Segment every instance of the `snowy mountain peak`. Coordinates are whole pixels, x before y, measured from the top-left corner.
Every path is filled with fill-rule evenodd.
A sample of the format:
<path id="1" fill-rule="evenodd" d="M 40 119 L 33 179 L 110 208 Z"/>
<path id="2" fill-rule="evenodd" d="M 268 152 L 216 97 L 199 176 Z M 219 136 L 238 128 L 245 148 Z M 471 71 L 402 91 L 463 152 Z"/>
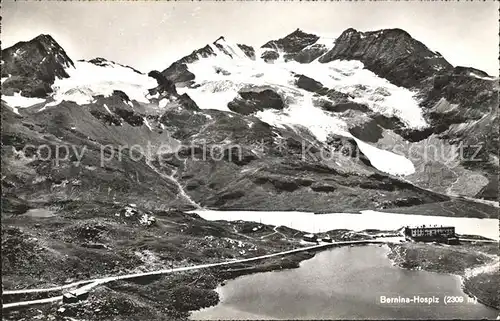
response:
<path id="1" fill-rule="evenodd" d="M 2 51 L 2 79 L 3 99 L 13 108 L 23 108 L 35 105 L 48 100 L 44 108 L 59 104 L 63 101 L 70 101 L 79 104 L 87 104 L 92 103 L 97 95 L 110 96 L 117 90 L 123 92 L 132 100 L 150 103 L 146 97 L 149 89 L 157 86 L 155 79 L 141 73 L 135 69 L 103 58 L 95 58 L 88 61 L 80 60 L 75 63 L 69 58 L 63 48 L 49 35 L 41 35 L 27 42 L 20 42 Z"/>
<path id="2" fill-rule="evenodd" d="M 57 78 L 53 85 L 54 93 L 52 97 L 55 101 L 49 105 L 58 104 L 64 100 L 71 101 L 81 104 L 91 103 L 96 95 L 111 96 L 115 90 L 123 91 L 131 100 L 147 103 L 150 101 L 146 98 L 148 90 L 157 86 L 157 80 L 139 72 L 133 68 L 109 61 L 102 58 L 97 58 L 89 61 L 77 61 L 74 68 L 69 68 L 65 71 L 69 74 L 69 78 Z"/>
<path id="3" fill-rule="evenodd" d="M 311 45 L 315 43 L 319 38 L 317 35 L 306 33 L 299 29 L 296 29 L 295 31 L 284 37 L 277 40 L 272 40 L 263 45 L 262 48 L 266 48 L 283 51 L 287 53 L 293 53 L 298 52 L 306 47 Z"/>
<path id="4" fill-rule="evenodd" d="M 498 84 L 480 70 L 452 66 L 440 55 L 399 29 L 362 32 L 350 28 L 336 38 L 308 33 L 298 29 L 283 38 L 271 41 L 261 48 L 235 43 L 222 36 L 176 61 L 163 71 L 153 71 L 146 75 L 124 65 L 102 58 L 72 63 L 51 37 L 41 36 L 32 42 L 22 43 L 4 51 L 2 107 L 12 107 L 17 116 L 7 108 L 1 108 L 10 118 L 21 140 L 8 139 L 16 144 L 36 131 L 45 142 L 49 133 L 59 140 L 90 145 L 115 143 L 122 145 L 160 143 L 172 138 L 185 146 L 194 146 L 203 141 L 224 147 L 224 160 L 207 163 L 189 160 L 197 151 L 182 151 L 187 162 L 171 165 L 178 168 L 179 185 L 186 186 L 196 195 L 209 195 L 198 202 L 208 206 L 247 206 L 267 202 L 313 207 L 320 200 L 327 209 L 345 199 L 346 203 L 365 208 L 379 204 L 419 204 L 432 200 L 424 189 L 496 199 L 498 188 L 498 158 L 494 155 L 498 150 Z M 159 173 L 147 163 L 133 162 L 118 165 L 115 175 L 124 175 L 134 188 Z M 458 144 L 473 146 L 486 142 L 479 155 L 484 162 L 461 162 L 449 164 Z M 109 166 L 104 169 L 92 162 L 98 157 L 92 157 L 87 164 L 95 174 L 87 186 L 94 186 L 97 180 L 108 177 Z M 163 196 L 168 190 L 157 190 L 160 179 L 136 195 L 142 198 L 152 192 Z M 445 159 L 425 158 L 427 144 L 438 147 Z M 241 146 L 243 159 L 230 158 L 234 151 L 229 146 Z M 135 168 L 155 171 L 131 176 Z M 430 181 L 440 170 L 443 174 L 439 183 Z M 32 183 L 39 178 L 34 176 L 25 187 L 33 191 Z M 383 173 L 405 177 L 405 181 L 389 177 Z M 12 184 L 14 193 L 25 192 Z M 70 176 L 83 171 L 79 171 L 66 171 Z M 13 160 L 14 168 L 18 168 L 19 160 Z M 45 180 L 35 187 L 44 188 Z M 476 149 L 463 152 L 473 154 Z"/>
<path id="5" fill-rule="evenodd" d="M 221 54 L 229 57 L 233 59 L 246 59 L 250 57 L 242 50 L 240 46 L 234 43 L 227 42 L 226 39 L 222 36 L 212 43 L 214 47 L 210 46 L 213 50 L 215 55 L 221 55 Z"/>
<path id="6" fill-rule="evenodd" d="M 308 132 L 320 142 L 326 143 L 331 135 L 339 135 L 345 137 L 352 137 L 351 130 L 357 124 L 366 122 L 373 118 L 381 122 L 396 122 L 400 128 L 419 129 L 428 127 L 413 91 L 396 86 L 385 79 L 364 68 L 363 62 L 355 61 L 334 61 L 322 63 L 316 59 L 333 47 L 335 40 L 306 33 L 298 30 L 266 47 L 257 49 L 255 61 L 236 52 L 241 46 L 232 44 L 224 38 L 219 38 L 209 46 L 211 54 L 203 57 L 198 53 L 198 59 L 194 60 L 183 57 L 161 73 L 176 84 L 178 93 L 189 95 L 201 109 L 216 109 L 228 112 L 232 111 L 244 115 L 252 115 L 271 125 L 281 128 L 285 127 Z M 406 162 L 393 173 L 408 174 L 414 170 L 410 163 Z M 349 110 L 344 114 L 342 110 L 348 109 L 356 104 L 360 105 L 361 115 Z M 365 146 L 361 140 L 358 145 Z"/>
<path id="7" fill-rule="evenodd" d="M 300 29 L 296 29 L 295 31 L 284 37 L 277 40 L 272 40 L 263 45 L 261 48 L 265 50 L 261 56 L 266 62 L 272 62 L 280 58 L 286 61 L 296 61 L 300 63 L 309 63 L 319 58 L 334 47 L 335 38 L 319 36 L 314 34 L 304 32 Z"/>
<path id="8" fill-rule="evenodd" d="M 108 66 L 112 66 L 117 63 L 112 61 L 108 61 L 107 59 L 101 57 L 97 57 L 90 60 L 88 60 L 88 62 L 98 66 L 106 67 Z M 85 60 L 78 60 L 81 61 L 87 61 Z"/>
<path id="9" fill-rule="evenodd" d="M 120 67 L 124 68 L 128 68 L 134 72 L 138 74 L 143 74 L 143 73 L 132 67 L 127 65 L 125 65 L 112 61 L 106 59 L 101 57 L 97 57 L 87 61 L 88 62 L 98 66 L 116 68 L 120 68 Z M 85 62 L 87 60 L 78 60 L 81 62 Z"/>

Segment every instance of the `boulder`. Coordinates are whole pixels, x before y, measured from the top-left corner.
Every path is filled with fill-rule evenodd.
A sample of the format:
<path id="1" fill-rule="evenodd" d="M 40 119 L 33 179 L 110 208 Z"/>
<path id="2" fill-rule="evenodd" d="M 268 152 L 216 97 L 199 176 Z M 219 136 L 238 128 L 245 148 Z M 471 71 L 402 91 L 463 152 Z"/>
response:
<path id="1" fill-rule="evenodd" d="M 267 109 L 272 109 L 281 110 L 286 106 L 281 96 L 272 89 L 265 89 L 261 90 L 257 89 L 252 89 L 250 90 L 239 90 L 239 96 L 229 103 L 228 104 L 228 108 L 233 111 L 244 115 L 248 115 L 253 113 Z"/>
<path id="2" fill-rule="evenodd" d="M 275 51 L 271 50 L 268 50 L 263 53 L 262 52 L 261 59 L 262 59 L 266 62 L 272 62 L 277 59 L 279 58 L 279 53 Z"/>

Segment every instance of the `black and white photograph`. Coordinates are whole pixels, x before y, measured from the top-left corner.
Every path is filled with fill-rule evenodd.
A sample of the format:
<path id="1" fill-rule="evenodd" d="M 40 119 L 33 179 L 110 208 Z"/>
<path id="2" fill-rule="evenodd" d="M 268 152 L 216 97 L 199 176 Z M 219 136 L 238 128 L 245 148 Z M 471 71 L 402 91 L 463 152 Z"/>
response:
<path id="1" fill-rule="evenodd" d="M 3 1 L 1 5 L 1 229 L 2 321 L 355 320 L 500 320 L 499 198 L 499 1 L 110 1 Z"/>

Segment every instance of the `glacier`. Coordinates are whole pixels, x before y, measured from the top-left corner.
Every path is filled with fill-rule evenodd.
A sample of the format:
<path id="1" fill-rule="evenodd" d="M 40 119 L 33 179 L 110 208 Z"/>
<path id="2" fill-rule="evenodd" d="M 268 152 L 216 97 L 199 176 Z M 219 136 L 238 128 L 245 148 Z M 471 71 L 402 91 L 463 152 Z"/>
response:
<path id="1" fill-rule="evenodd" d="M 337 60 L 327 63 L 320 63 L 316 60 L 307 64 L 302 64 L 295 61 L 285 61 L 281 52 L 279 58 L 272 63 L 265 62 L 260 56 L 265 49 L 256 49 L 256 60 L 248 58 L 235 44 L 229 43 L 223 39 L 216 40 L 219 46 L 210 46 L 216 54 L 208 57 L 201 57 L 196 61 L 187 65 L 189 71 L 196 75 L 195 84 L 191 86 L 177 86 L 178 92 L 188 94 L 198 105 L 201 109 L 216 109 L 229 112 L 228 103 L 238 96 L 238 90 L 250 88 L 270 87 L 283 97 L 288 106 L 283 110 L 266 110 L 258 112 L 254 115 L 272 126 L 306 127 L 320 142 L 325 142 L 330 134 L 353 137 L 348 131 L 348 124 L 341 117 L 314 105 L 315 94 L 295 86 L 295 75 L 304 75 L 322 83 L 326 87 L 354 96 L 353 102 L 366 104 L 370 109 L 388 117 L 397 117 L 409 128 L 420 129 L 428 126 L 413 92 L 405 88 L 399 87 L 363 68 L 363 63 L 356 61 Z M 379 149 L 356 138 L 359 147 L 370 160 L 374 167 L 384 172 L 395 175 L 408 175 L 414 173 L 415 169 L 411 161 L 403 156 Z M 317 42 L 328 42 L 321 38 Z M 226 52 L 232 52 L 231 57 Z"/>

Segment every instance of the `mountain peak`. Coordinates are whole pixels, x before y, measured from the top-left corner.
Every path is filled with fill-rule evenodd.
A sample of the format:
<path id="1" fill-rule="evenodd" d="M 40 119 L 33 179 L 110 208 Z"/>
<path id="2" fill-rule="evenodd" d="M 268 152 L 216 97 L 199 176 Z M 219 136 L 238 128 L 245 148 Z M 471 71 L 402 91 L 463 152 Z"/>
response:
<path id="1" fill-rule="evenodd" d="M 351 27 L 347 29 L 341 34 L 348 33 L 355 33 L 359 32 L 355 29 Z"/>
<path id="2" fill-rule="evenodd" d="M 302 30 L 303 29 L 298 28 L 297 29 L 288 35 L 287 36 L 287 37 L 292 36 L 304 36 L 313 35 L 308 33 L 307 33 Z"/>
<path id="3" fill-rule="evenodd" d="M 398 28 L 380 29 L 381 30 L 370 31 L 362 32 L 364 31 L 359 31 L 353 28 L 349 28 L 344 30 L 339 37 L 339 39 L 347 37 L 358 37 L 362 38 L 367 37 L 372 37 L 376 38 L 381 37 L 393 37 L 391 38 L 404 37 L 410 39 L 410 38 L 414 40 L 409 33 L 402 29 Z"/>
<path id="4" fill-rule="evenodd" d="M 364 32 L 350 28 L 347 29 L 336 39 L 334 48 L 320 58 L 320 62 L 327 62 L 338 59 L 357 60 L 362 61 L 366 68 L 383 77 L 399 86 L 408 87 L 420 86 L 422 80 L 438 72 L 443 72 L 451 70 L 454 67 L 449 63 L 439 54 L 431 50 L 421 42 L 415 39 L 407 32 L 398 28 Z"/>
<path id="5" fill-rule="evenodd" d="M 112 62 L 107 60 L 107 59 L 101 57 L 97 57 L 92 59 L 91 59 L 86 62 L 88 62 L 98 66 L 107 66 L 114 62 Z M 86 61 L 84 60 L 78 60 L 81 61 Z"/>
<path id="6" fill-rule="evenodd" d="M 406 31 L 402 29 L 398 28 L 389 28 L 387 29 L 381 29 L 376 31 L 372 31 L 372 33 L 387 34 L 399 35 L 402 36 L 411 37 L 411 35 Z"/>
<path id="7" fill-rule="evenodd" d="M 74 66 L 73 62 L 67 55 L 63 48 L 59 44 L 50 34 L 41 34 L 28 41 L 21 41 L 10 47 L 2 50 L 2 54 L 7 54 L 14 52 L 16 56 L 20 54 L 33 54 L 37 51 L 41 55 L 57 55 L 61 63 L 65 65 L 65 67 Z"/>
<path id="8" fill-rule="evenodd" d="M 277 40 L 272 40 L 263 45 L 262 48 L 266 48 L 283 51 L 287 53 L 295 53 L 300 51 L 306 47 L 311 45 L 315 43 L 319 38 L 317 35 L 306 33 L 298 28 L 294 31 L 286 36 Z"/>
<path id="9" fill-rule="evenodd" d="M 135 72 L 139 74 L 144 74 L 131 66 L 121 64 L 114 61 L 112 61 L 102 57 L 95 57 L 95 58 L 88 60 L 84 60 L 82 59 L 77 61 L 83 62 L 87 62 L 101 67 L 108 67 L 119 66 L 124 68 L 128 68 Z"/>
<path id="10" fill-rule="evenodd" d="M 64 50 L 51 35 L 46 34 L 42 34 L 26 42 L 19 42 L 8 48 L 2 50 L 2 59 L 4 62 L 2 66 L 2 77 L 9 77 L 3 84 L 3 88 L 10 92 L 21 92 L 21 95 L 28 97 L 37 97 L 42 98 L 52 91 L 51 86 L 54 82 L 56 78 L 65 78 L 70 77 L 64 69 L 74 67 L 74 63 L 68 56 Z M 9 81 L 10 76 L 16 76 L 16 81 Z"/>
<path id="11" fill-rule="evenodd" d="M 31 40 L 32 41 L 46 41 L 57 44 L 57 43 L 53 37 L 49 34 L 41 34 Z"/>
<path id="12" fill-rule="evenodd" d="M 225 40 L 224 36 L 221 36 L 218 38 L 213 42 L 214 44 L 218 42 L 219 41 L 225 41 Z"/>

